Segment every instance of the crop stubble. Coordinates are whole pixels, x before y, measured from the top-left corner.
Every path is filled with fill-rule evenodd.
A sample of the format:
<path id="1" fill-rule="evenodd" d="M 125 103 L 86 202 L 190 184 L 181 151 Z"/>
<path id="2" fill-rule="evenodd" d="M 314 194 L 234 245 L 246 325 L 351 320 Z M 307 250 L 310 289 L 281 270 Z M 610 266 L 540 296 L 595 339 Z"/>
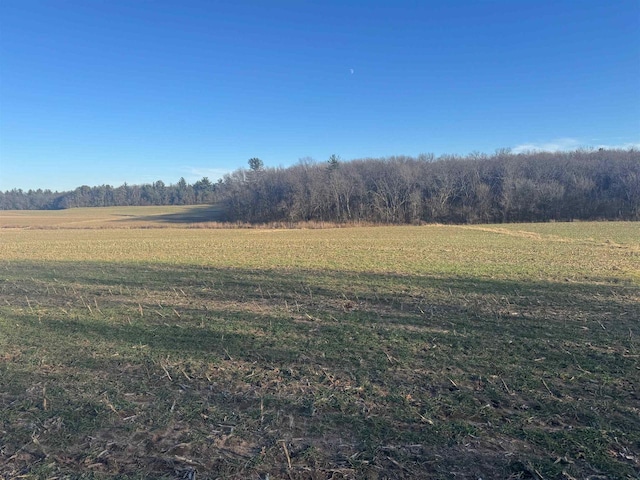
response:
<path id="1" fill-rule="evenodd" d="M 385 227 L 312 230 L 108 229 L 3 229 L 0 238 L 0 463 L 4 476 L 93 478 L 210 478 L 428 478 L 608 478 L 634 478 L 640 469 L 640 378 L 638 345 L 640 228 L 634 223 L 542 225 Z"/>

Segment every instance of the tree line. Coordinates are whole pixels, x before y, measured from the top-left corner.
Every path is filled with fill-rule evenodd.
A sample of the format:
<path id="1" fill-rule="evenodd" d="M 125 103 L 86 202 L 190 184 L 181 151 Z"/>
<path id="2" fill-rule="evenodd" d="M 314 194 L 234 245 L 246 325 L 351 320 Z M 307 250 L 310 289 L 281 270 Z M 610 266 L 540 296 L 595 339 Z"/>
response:
<path id="1" fill-rule="evenodd" d="M 399 156 L 380 159 L 366 159 L 343 162 L 334 155 L 326 162 L 301 161 L 296 165 L 286 168 L 261 168 L 237 171 L 224 177 L 219 199 L 229 220 L 242 222 L 303 221 L 401 223 L 441 222 L 446 223 L 487 223 L 586 220 L 640 220 L 640 152 L 636 150 L 602 150 L 554 153 L 536 152 L 515 155 L 504 149 L 491 155 L 475 153 L 463 157 L 423 155 L 416 157 Z"/>
<path id="2" fill-rule="evenodd" d="M 0 210 L 29 210 L 33 209 L 44 210 L 54 210 L 83 207 L 132 206 L 171 205 L 192 205 L 213 203 L 217 201 L 216 192 L 216 185 L 205 177 L 193 184 L 188 184 L 183 177 L 175 184 L 167 185 L 161 180 L 149 184 L 135 185 L 124 184 L 118 187 L 107 185 L 91 187 L 85 185 L 68 192 L 60 192 L 40 189 L 24 191 L 20 188 L 0 193 Z"/>
<path id="3" fill-rule="evenodd" d="M 120 205 L 180 205 L 214 203 L 221 205 L 225 221 L 253 223 L 280 222 L 365 222 L 394 224 L 431 222 L 452 223 L 487 223 L 585 220 L 640 220 L 640 154 L 638 150 L 601 149 L 551 153 L 535 152 L 515 154 L 503 149 L 491 155 L 475 153 L 464 156 L 445 155 L 439 157 L 429 154 L 416 157 L 400 156 L 342 161 L 336 154 L 322 162 L 305 159 L 290 167 L 266 167 L 259 158 L 249 159 L 249 169 L 238 169 L 214 183 L 205 178 L 191 185 L 182 178 L 177 184 L 167 186 L 161 181 L 146 185 L 111 187 L 81 187 L 71 192 L 27 191 L 16 190 L 0 193 L 0 209 L 41 209 Z"/>

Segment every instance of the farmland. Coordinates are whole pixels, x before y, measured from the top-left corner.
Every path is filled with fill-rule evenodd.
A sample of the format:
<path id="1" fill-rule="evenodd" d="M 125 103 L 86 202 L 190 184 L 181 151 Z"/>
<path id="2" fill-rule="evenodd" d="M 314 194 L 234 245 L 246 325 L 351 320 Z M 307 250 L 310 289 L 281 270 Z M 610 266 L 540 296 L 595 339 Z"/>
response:
<path id="1" fill-rule="evenodd" d="M 310 229 L 213 229 L 209 211 L 179 207 L 139 207 L 48 212 L 0 212 L 0 472 L 7 478 L 226 478 L 230 479 L 425 478 L 637 478 L 640 467 L 640 224 L 631 222 L 445 226 L 441 225 Z"/>

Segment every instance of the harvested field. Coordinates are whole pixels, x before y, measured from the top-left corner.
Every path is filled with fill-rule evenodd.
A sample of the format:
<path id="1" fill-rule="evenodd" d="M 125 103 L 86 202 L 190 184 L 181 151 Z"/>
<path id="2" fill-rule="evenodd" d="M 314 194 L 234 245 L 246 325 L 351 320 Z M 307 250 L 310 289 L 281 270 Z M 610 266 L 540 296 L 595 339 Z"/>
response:
<path id="1" fill-rule="evenodd" d="M 75 228 L 88 218 L 75 211 L 63 222 L 58 211 L 23 216 L 3 213 L 0 234 L 0 473 L 6 478 L 256 479 L 423 478 L 545 478 L 638 478 L 640 469 L 640 223 L 597 223 L 392 227 L 291 230 L 183 228 L 194 224 L 157 221 L 180 212 L 137 210 L 110 211 L 98 228 Z M 131 215 L 128 228 L 111 228 L 118 215 Z"/>

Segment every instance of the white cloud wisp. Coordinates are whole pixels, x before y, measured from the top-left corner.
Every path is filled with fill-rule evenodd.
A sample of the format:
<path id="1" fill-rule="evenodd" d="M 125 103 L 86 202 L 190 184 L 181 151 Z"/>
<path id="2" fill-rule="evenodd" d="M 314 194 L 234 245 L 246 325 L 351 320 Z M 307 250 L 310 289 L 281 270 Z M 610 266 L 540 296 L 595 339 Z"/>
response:
<path id="1" fill-rule="evenodd" d="M 540 143 L 526 143 L 520 144 L 512 148 L 511 151 L 516 154 L 530 152 L 550 152 L 569 151 L 581 149 L 617 149 L 621 150 L 640 149 L 640 142 L 628 142 L 616 145 L 606 144 L 598 144 L 590 142 L 583 142 L 575 138 L 567 137 L 563 137 L 548 142 Z"/>

